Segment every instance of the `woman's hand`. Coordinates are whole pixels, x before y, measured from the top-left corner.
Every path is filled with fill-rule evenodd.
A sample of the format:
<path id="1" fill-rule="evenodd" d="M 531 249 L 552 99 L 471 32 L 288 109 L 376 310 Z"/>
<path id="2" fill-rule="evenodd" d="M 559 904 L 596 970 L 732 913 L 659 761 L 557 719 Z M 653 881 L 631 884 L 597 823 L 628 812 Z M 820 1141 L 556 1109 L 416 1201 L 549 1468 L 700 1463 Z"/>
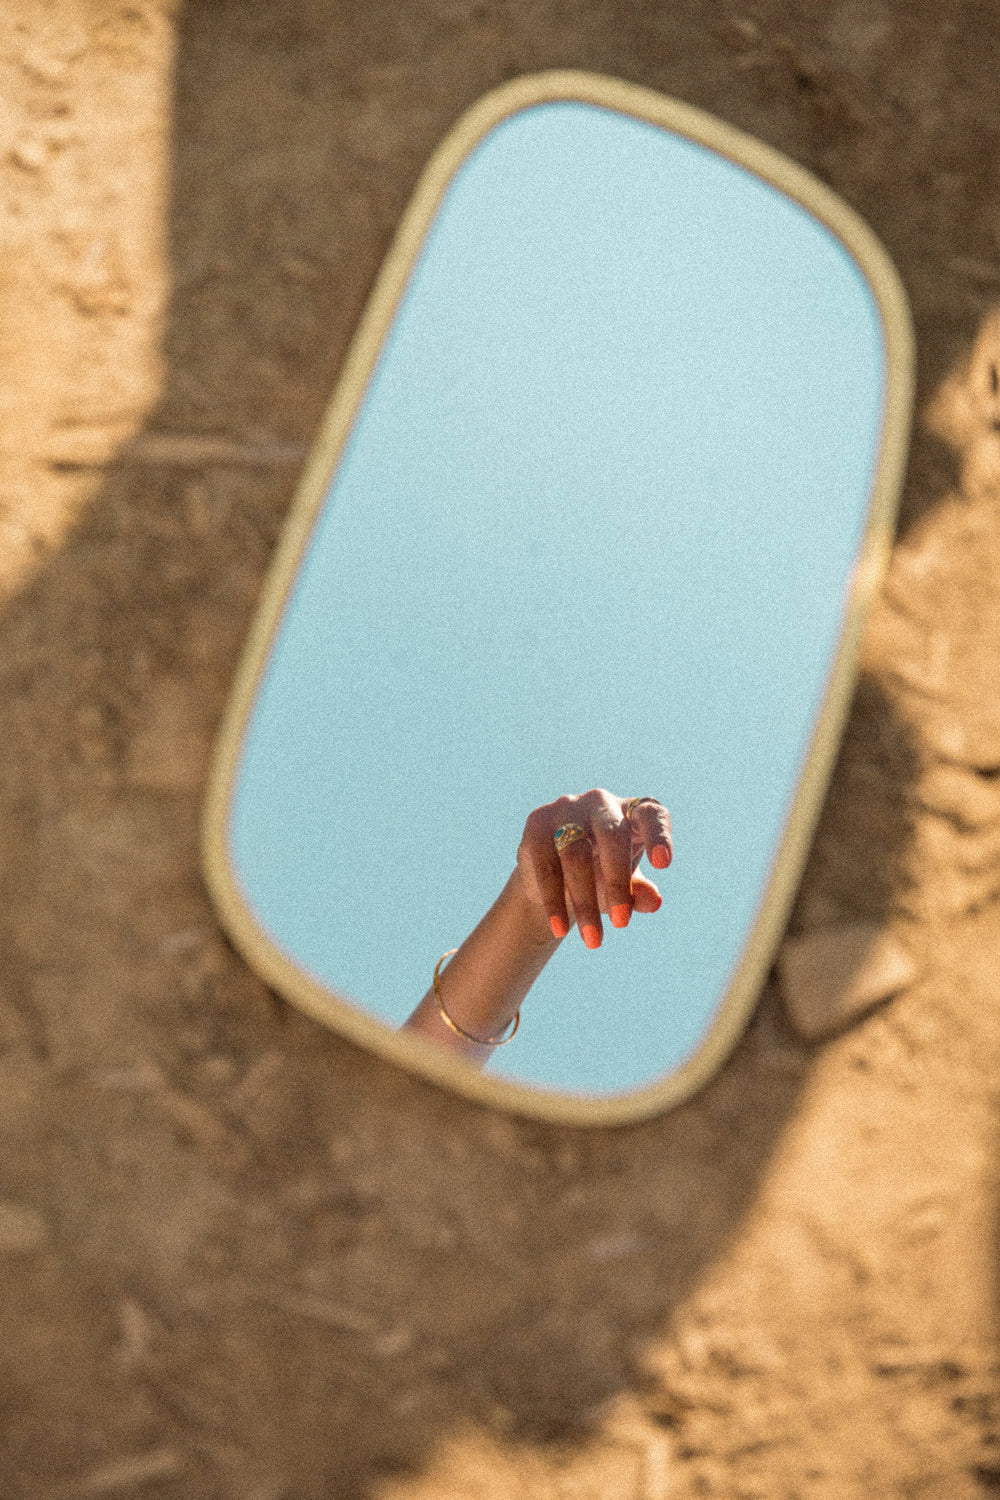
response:
<path id="1" fill-rule="evenodd" d="M 534 810 L 528 817 L 517 855 L 517 865 L 526 895 L 542 908 L 555 938 L 565 938 L 574 917 L 587 947 L 599 948 L 603 934 L 601 912 L 608 913 L 614 927 L 626 927 L 633 911 L 654 912 L 662 903 L 656 886 L 636 869 L 644 851 L 655 868 L 666 869 L 672 860 L 670 813 L 655 799 L 633 800 L 629 817 L 625 814 L 630 801 L 596 788 L 580 796 L 563 796 Z M 556 846 L 556 831 L 576 824 L 586 836 L 569 837 L 560 851 Z"/>
<path id="2" fill-rule="evenodd" d="M 609 912 L 613 926 L 626 927 L 633 911 L 653 912 L 662 904 L 657 888 L 635 868 L 644 850 L 655 868 L 666 869 L 672 857 L 669 813 L 653 798 L 624 800 L 598 789 L 577 797 L 562 797 L 530 813 L 517 855 L 517 866 L 499 896 L 403 1025 L 481 1067 L 499 1042 L 512 1034 L 522 1001 L 576 919 L 587 947 L 599 947 L 602 938 L 601 911 Z M 559 850 L 554 840 L 562 829 Z"/>

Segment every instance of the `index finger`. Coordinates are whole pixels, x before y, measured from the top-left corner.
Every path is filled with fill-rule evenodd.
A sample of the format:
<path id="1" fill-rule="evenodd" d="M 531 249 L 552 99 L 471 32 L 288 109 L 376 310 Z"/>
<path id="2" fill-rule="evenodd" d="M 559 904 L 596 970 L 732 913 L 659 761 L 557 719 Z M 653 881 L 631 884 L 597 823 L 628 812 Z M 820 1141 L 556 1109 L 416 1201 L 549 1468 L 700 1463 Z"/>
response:
<path id="1" fill-rule="evenodd" d="M 569 933 L 569 923 L 561 863 L 550 833 L 532 813 L 527 822 L 517 854 L 519 866 L 523 862 L 527 865 L 554 936 L 560 939 Z"/>

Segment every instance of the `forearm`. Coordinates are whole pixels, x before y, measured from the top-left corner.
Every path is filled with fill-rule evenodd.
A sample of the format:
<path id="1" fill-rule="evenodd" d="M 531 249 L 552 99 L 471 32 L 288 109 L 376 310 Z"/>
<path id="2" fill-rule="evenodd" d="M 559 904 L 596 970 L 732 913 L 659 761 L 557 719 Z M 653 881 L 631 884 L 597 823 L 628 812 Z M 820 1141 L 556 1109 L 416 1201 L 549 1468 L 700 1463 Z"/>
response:
<path id="1" fill-rule="evenodd" d="M 438 979 L 442 1002 L 449 1016 L 463 1030 L 481 1038 L 504 1035 L 533 983 L 561 943 L 552 934 L 542 908 L 526 896 L 520 874 L 516 869 L 494 904 L 442 970 Z M 491 1057 L 496 1048 L 471 1042 L 451 1030 L 441 1015 L 432 985 L 403 1027 L 412 1030 L 472 1062 L 482 1065 Z"/>

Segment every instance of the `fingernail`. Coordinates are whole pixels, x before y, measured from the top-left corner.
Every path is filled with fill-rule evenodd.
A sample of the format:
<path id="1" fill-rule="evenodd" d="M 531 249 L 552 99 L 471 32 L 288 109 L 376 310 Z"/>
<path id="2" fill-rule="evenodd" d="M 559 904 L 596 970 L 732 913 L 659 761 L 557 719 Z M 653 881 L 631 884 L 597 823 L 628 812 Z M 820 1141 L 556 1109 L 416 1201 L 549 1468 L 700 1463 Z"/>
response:
<path id="1" fill-rule="evenodd" d="M 561 940 L 568 934 L 569 928 L 568 923 L 562 918 L 556 915 L 552 915 L 549 919 L 550 926 L 554 937 Z"/>
<path id="2" fill-rule="evenodd" d="M 666 869 L 672 861 L 672 851 L 666 844 L 657 844 L 653 848 L 650 854 L 650 862 L 655 868 L 662 869 Z"/>
<path id="3" fill-rule="evenodd" d="M 620 903 L 610 908 L 609 916 L 614 927 L 619 928 L 623 928 L 627 926 L 631 915 L 631 907 L 626 903 Z"/>
<path id="4" fill-rule="evenodd" d="M 600 930 L 596 925 L 590 924 L 585 924 L 581 926 L 581 934 L 588 949 L 595 949 L 601 946 L 602 939 Z"/>

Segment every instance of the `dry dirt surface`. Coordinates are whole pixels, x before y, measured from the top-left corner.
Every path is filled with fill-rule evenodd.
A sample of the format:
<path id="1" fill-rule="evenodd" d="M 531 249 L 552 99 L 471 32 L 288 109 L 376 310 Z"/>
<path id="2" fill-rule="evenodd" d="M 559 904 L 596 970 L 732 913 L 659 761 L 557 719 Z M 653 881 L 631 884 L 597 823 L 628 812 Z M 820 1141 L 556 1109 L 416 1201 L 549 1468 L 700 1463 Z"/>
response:
<path id="1" fill-rule="evenodd" d="M 1000 1393 L 997 1328 L 1000 873 L 1000 6 L 981 0 L 247 0 L 4 0 L 0 29 L 0 1488 L 1 1500 L 557 1500 L 873 1500 L 966 1500 L 1000 1492 Z M 359 311 L 423 162 L 462 109 L 498 81 L 552 66 L 582 67 L 646 84 L 712 111 L 802 161 L 868 219 L 901 269 L 916 319 L 920 377 L 915 438 L 894 562 L 866 641 L 863 677 L 797 906 L 791 938 L 862 922 L 884 931 L 912 962 L 904 991 L 827 1040 L 802 1041 L 772 980 L 739 1048 L 715 1081 L 685 1107 L 640 1127 L 589 1132 L 508 1119 L 407 1076 L 316 1026 L 270 995 L 225 942 L 198 877 L 197 822 L 209 748 L 271 549 Z"/>

